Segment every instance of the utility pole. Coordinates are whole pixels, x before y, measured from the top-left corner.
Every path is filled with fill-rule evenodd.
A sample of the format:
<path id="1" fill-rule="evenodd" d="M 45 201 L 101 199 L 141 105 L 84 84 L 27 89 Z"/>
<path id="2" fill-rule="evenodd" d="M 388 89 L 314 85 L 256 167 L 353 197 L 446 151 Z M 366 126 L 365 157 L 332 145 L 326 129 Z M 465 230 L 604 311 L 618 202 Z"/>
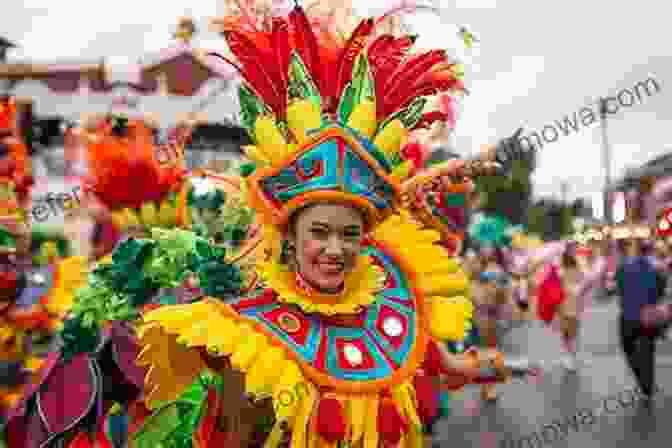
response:
<path id="1" fill-rule="evenodd" d="M 564 181 L 561 184 L 561 190 L 562 200 L 563 206 L 567 207 L 568 205 L 567 200 L 567 196 L 569 188 L 569 186 L 568 182 Z"/>
<path id="2" fill-rule="evenodd" d="M 611 189 L 612 185 L 611 180 L 611 149 L 608 141 L 607 126 L 607 102 L 605 98 L 600 98 L 600 122 L 602 134 L 602 148 L 603 152 L 602 157 L 603 166 L 605 177 L 605 184 L 603 193 L 604 215 L 608 225 L 613 226 L 613 211 L 610 202 Z"/>

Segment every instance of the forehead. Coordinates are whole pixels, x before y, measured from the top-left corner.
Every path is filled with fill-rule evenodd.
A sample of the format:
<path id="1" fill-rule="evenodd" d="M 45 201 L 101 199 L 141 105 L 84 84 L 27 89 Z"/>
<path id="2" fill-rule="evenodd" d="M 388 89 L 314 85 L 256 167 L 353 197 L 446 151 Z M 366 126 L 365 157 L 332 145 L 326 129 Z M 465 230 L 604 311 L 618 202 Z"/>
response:
<path id="1" fill-rule="evenodd" d="M 297 216 L 297 225 L 302 226 L 317 224 L 323 224 L 332 227 L 362 227 L 364 223 L 361 213 L 354 208 L 342 205 L 328 204 L 319 204 L 307 208 L 299 212 Z"/>

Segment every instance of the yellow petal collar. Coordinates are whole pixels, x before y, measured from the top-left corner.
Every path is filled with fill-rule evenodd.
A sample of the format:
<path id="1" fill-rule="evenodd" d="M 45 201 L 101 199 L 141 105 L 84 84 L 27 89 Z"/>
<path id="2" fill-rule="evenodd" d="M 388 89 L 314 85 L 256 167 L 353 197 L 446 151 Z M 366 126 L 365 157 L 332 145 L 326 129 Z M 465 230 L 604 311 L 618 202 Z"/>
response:
<path id="1" fill-rule="evenodd" d="M 258 262 L 257 268 L 260 275 L 265 281 L 267 287 L 276 292 L 280 302 L 297 305 L 306 313 L 317 313 L 329 315 L 344 314 L 355 314 L 361 312 L 363 308 L 375 302 L 377 293 L 383 288 L 385 280 L 385 274 L 379 267 L 373 264 L 369 256 L 360 256 L 353 271 L 347 275 L 342 294 L 326 294 L 308 291 L 297 284 L 296 274 L 278 261 Z"/>

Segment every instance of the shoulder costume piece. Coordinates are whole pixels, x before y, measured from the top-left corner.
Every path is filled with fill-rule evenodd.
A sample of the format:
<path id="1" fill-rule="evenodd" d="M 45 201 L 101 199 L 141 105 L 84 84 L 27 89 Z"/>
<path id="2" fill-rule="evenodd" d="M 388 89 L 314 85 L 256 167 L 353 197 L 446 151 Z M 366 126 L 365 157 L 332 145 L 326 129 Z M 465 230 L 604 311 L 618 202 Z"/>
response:
<path id="1" fill-rule="evenodd" d="M 374 448 L 386 442 L 408 447 L 422 444 L 422 389 L 416 386 L 420 369 L 437 356 L 435 340 L 463 340 L 471 319 L 468 279 L 457 263 L 439 244 L 442 235 L 427 228 L 405 209 L 401 191 L 413 164 L 400 156 L 400 149 L 408 133 L 444 117 L 424 110 L 427 95 L 463 90 L 458 67 L 450 63 L 443 50 L 409 56 L 414 37 L 383 35 L 370 42 L 375 20 L 362 20 L 346 43 L 316 37 L 302 9 L 296 6 L 287 19 L 274 17 L 272 33 L 251 33 L 228 27 L 224 33 L 246 83 L 240 89 L 242 119 L 255 144 L 244 149 L 256 166 L 246 168 L 247 199 L 261 221 L 266 256 L 257 260 L 256 269 L 267 289 L 226 302 L 209 297 L 192 304 L 163 307 L 147 314 L 139 336 L 144 347 L 139 362 L 149 368 L 146 382 L 148 403 L 154 408 L 176 399 L 203 369 L 220 359 L 244 374 L 245 391 L 259 400 L 272 398 L 275 424 L 264 446 L 277 447 L 286 429 L 291 433 L 292 447 L 334 446 L 339 440 Z M 317 294 L 280 262 L 282 230 L 293 212 L 313 203 L 349 204 L 364 213 L 370 232 L 356 268 L 347 278 L 342 295 Z M 285 405 L 287 393 L 295 398 Z"/>

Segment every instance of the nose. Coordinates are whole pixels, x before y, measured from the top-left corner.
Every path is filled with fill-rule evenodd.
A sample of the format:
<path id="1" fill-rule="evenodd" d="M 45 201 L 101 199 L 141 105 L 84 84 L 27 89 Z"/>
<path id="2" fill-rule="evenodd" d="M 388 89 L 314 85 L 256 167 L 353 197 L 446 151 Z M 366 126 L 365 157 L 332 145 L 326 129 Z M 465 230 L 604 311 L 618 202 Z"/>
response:
<path id="1" fill-rule="evenodd" d="M 327 243 L 325 249 L 325 254 L 333 256 L 342 256 L 344 252 L 344 245 L 342 240 L 336 235 L 333 235 L 328 238 Z"/>

